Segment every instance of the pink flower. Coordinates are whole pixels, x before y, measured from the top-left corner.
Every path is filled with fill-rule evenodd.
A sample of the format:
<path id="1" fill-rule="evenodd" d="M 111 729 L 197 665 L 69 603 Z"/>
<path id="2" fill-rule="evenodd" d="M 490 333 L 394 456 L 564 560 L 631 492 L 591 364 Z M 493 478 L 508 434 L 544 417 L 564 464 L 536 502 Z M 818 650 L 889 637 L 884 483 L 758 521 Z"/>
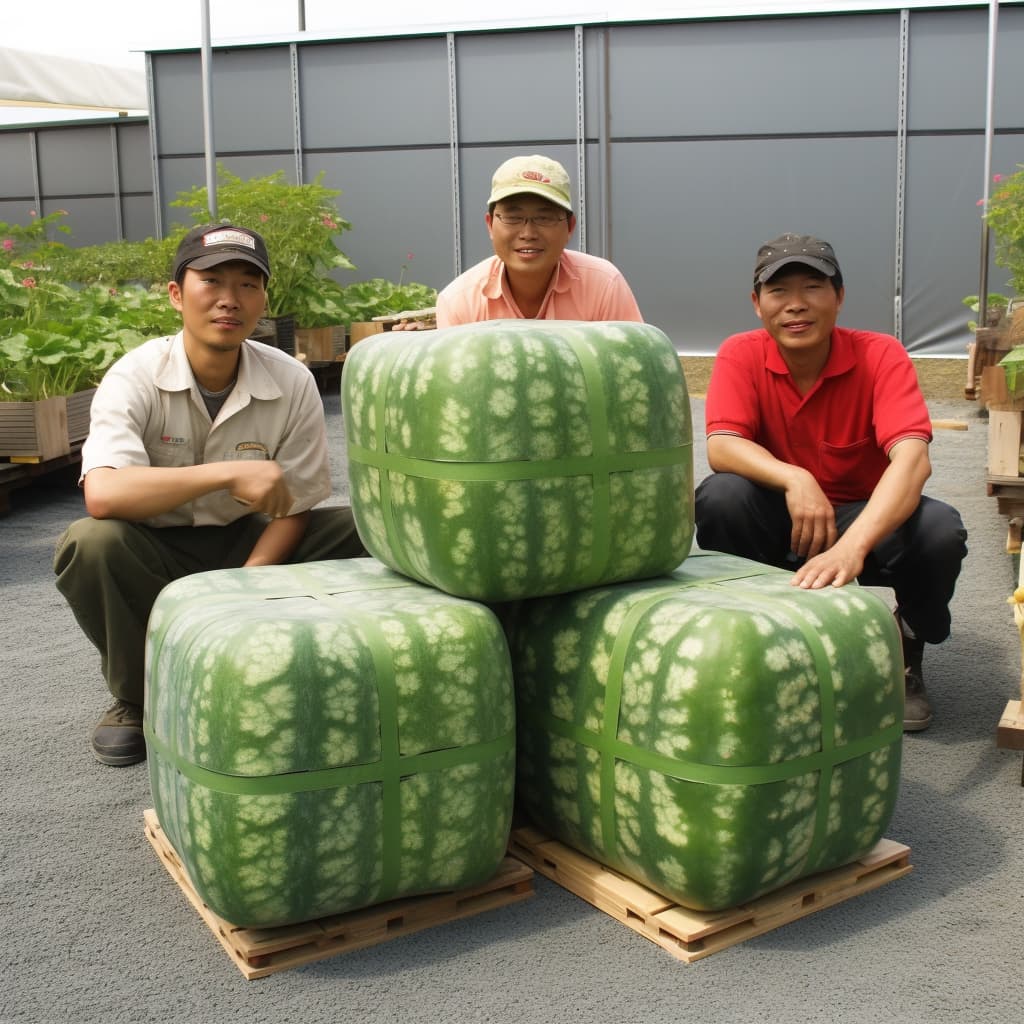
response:
<path id="1" fill-rule="evenodd" d="M 261 223 L 266 223 L 269 219 L 269 215 L 265 214 L 266 213 L 261 213 L 260 215 L 260 219 Z"/>
<path id="2" fill-rule="evenodd" d="M 21 283 L 23 287 L 30 288 L 36 288 L 36 280 L 32 277 L 28 277 L 23 279 Z"/>
<path id="3" fill-rule="evenodd" d="M 414 253 L 410 252 L 407 252 L 407 257 L 406 257 L 408 261 L 412 261 L 415 257 L 414 258 Z"/>
<path id="4" fill-rule="evenodd" d="M 976 202 L 976 206 L 981 207 L 985 205 L 985 201 L 984 199 L 980 199 Z"/>
<path id="5" fill-rule="evenodd" d="M 337 226 L 330 216 L 324 216 L 321 222 L 324 226 L 330 229 L 335 229 Z"/>
<path id="6" fill-rule="evenodd" d="M 119 293 L 118 292 L 116 288 L 111 288 L 107 290 L 111 296 L 115 296 Z"/>
<path id="7" fill-rule="evenodd" d="M 37 214 L 35 210 L 30 210 L 29 212 L 29 216 L 33 217 L 37 216 Z"/>
<path id="8" fill-rule="evenodd" d="M 21 268 L 26 270 L 34 268 L 34 261 L 28 260 L 20 264 Z"/>
<path id="9" fill-rule="evenodd" d="M 14 241 L 8 238 L 3 240 L 2 246 L 5 251 L 12 251 L 14 248 Z"/>
<path id="10" fill-rule="evenodd" d="M 994 174 L 992 178 L 993 182 L 997 183 L 1001 182 L 1003 178 L 1003 174 Z"/>

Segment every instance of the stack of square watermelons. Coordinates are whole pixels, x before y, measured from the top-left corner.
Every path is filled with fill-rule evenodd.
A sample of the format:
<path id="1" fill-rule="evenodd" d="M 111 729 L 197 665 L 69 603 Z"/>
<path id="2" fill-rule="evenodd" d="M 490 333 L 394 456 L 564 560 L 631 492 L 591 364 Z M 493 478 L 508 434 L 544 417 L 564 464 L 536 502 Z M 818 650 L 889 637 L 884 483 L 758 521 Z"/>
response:
<path id="1" fill-rule="evenodd" d="M 688 395 L 677 354 L 661 330 L 645 324 L 509 320 L 421 333 L 391 332 L 363 342 L 349 355 L 342 382 L 353 512 L 364 543 L 375 559 L 206 574 L 165 589 L 153 614 L 147 713 L 158 816 L 202 896 L 229 921 L 268 924 L 342 911 L 399 895 L 470 884 L 497 868 L 511 821 L 513 785 L 523 809 L 549 834 L 694 909 L 724 909 L 807 874 L 854 860 L 881 838 L 895 805 L 901 740 L 902 668 L 896 626 L 884 602 L 855 586 L 807 593 L 788 586 L 788 573 L 720 554 L 690 553 L 693 531 L 692 431 Z"/>

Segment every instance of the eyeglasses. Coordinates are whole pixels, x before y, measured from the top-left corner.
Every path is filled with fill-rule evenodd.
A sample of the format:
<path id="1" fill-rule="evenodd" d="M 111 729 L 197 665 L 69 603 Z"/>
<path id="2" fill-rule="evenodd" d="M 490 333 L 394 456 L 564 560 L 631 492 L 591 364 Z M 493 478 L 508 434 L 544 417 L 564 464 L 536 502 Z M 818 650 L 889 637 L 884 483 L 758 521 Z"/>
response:
<path id="1" fill-rule="evenodd" d="M 529 222 L 540 228 L 550 228 L 566 221 L 569 217 L 547 214 L 528 216 L 504 214 L 496 212 L 492 215 L 506 226 L 519 227 Z"/>

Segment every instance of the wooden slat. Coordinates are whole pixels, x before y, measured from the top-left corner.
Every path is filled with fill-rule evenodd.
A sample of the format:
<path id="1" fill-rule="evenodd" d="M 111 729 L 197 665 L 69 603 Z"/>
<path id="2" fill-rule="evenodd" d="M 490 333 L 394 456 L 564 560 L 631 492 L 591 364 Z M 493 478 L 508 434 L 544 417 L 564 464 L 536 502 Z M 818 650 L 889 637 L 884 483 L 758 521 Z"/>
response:
<path id="1" fill-rule="evenodd" d="M 462 890 L 401 899 L 305 923 L 274 928 L 240 928 L 228 922 L 211 910 L 196 893 L 178 856 L 164 834 L 153 809 L 144 811 L 145 833 L 165 867 L 243 975 L 250 980 L 301 965 L 384 942 L 408 934 L 521 901 L 533 895 L 533 870 L 512 857 L 505 857 L 495 875 L 487 882 Z"/>
<path id="2" fill-rule="evenodd" d="M 552 839 L 533 827 L 513 830 L 509 850 L 514 856 L 680 959 L 689 963 L 880 886 L 911 871 L 909 846 L 882 839 L 869 854 L 852 864 L 806 878 L 736 908 L 715 913 L 688 909 Z"/>
<path id="3" fill-rule="evenodd" d="M 1009 700 L 997 727 L 997 746 L 1005 749 L 1024 750 L 1024 708 L 1021 700 Z"/>
<path id="4" fill-rule="evenodd" d="M 993 410 L 989 412 L 988 473 L 995 477 L 1019 477 L 1022 411 L 999 411 Z"/>

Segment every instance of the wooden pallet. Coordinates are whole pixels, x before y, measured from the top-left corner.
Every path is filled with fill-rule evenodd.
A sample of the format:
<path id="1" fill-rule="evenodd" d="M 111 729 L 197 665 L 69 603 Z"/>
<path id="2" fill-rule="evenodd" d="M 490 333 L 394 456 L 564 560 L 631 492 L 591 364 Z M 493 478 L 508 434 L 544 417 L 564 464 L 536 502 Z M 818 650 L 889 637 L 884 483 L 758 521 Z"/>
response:
<path id="1" fill-rule="evenodd" d="M 680 960 L 690 963 L 899 878 L 913 870 L 909 862 L 910 847 L 883 838 L 867 856 L 850 865 L 808 877 L 738 907 L 720 912 L 702 912 L 686 908 L 550 838 L 531 826 L 512 830 L 509 852 L 539 872 L 647 938 Z"/>
<path id="2" fill-rule="evenodd" d="M 165 867 L 245 977 L 250 980 L 329 957 L 378 944 L 434 926 L 521 901 L 533 895 L 533 870 L 512 857 L 505 857 L 496 874 L 487 882 L 459 891 L 396 900 L 344 914 L 295 925 L 264 929 L 239 928 L 218 916 L 202 901 L 190 882 L 182 864 L 162 830 L 153 809 L 144 811 L 145 833 Z"/>

